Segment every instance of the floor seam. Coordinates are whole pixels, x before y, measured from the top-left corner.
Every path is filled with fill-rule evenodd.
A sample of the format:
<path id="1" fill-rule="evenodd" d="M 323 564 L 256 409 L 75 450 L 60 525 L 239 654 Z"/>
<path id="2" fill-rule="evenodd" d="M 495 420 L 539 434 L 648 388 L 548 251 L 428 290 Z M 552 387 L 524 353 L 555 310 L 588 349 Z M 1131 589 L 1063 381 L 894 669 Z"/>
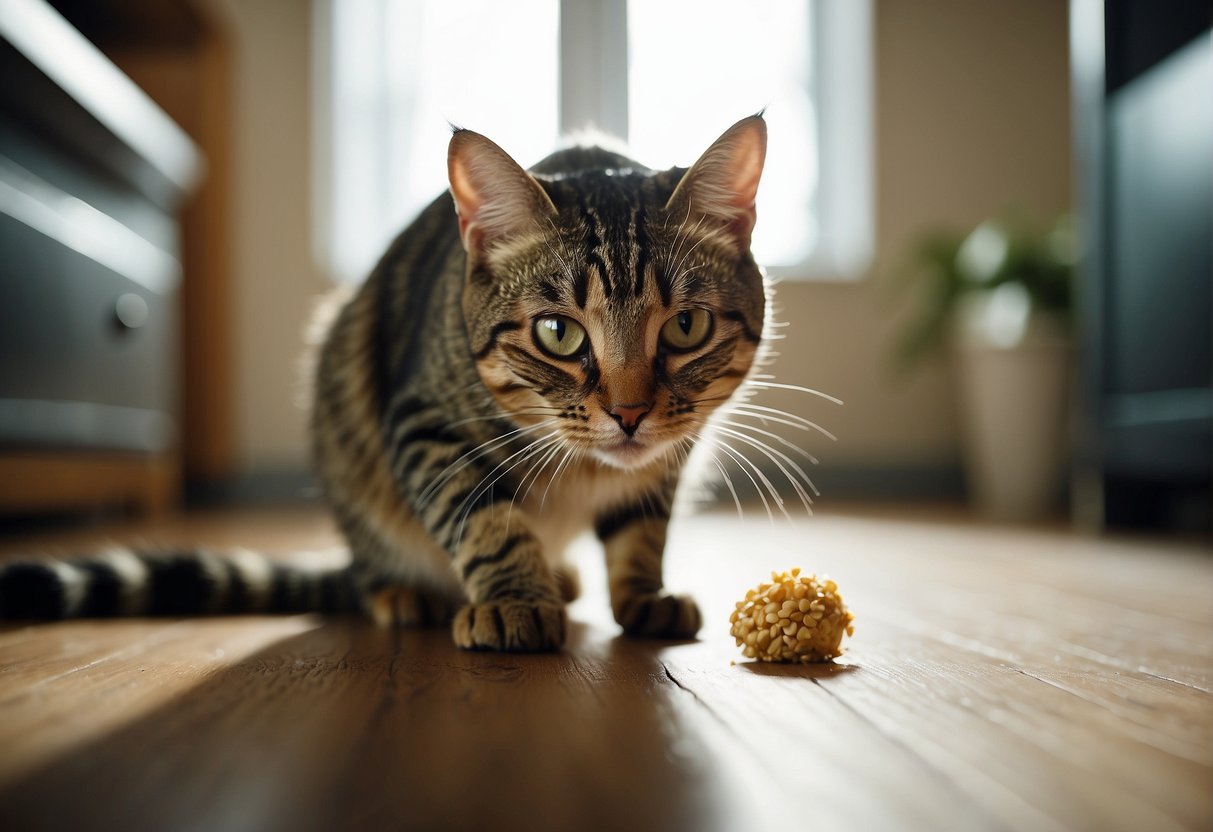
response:
<path id="1" fill-rule="evenodd" d="M 920 754 L 916 753 L 908 743 L 888 733 L 850 703 L 830 690 L 815 677 L 808 680 L 825 694 L 867 726 L 879 736 L 920 763 L 927 772 L 938 781 L 946 785 L 962 799 L 969 803 L 980 814 L 988 814 L 985 807 L 972 800 L 964 786 Z M 996 818 L 988 818 L 993 824 L 992 828 L 1011 829 Z"/>
<path id="2" fill-rule="evenodd" d="M 706 702 L 693 690 L 681 682 L 674 676 L 665 662 L 659 659 L 658 661 L 666 677 L 673 685 L 687 694 L 719 724 L 730 734 L 736 738 L 743 739 L 739 731 L 725 719 L 710 705 Z"/>

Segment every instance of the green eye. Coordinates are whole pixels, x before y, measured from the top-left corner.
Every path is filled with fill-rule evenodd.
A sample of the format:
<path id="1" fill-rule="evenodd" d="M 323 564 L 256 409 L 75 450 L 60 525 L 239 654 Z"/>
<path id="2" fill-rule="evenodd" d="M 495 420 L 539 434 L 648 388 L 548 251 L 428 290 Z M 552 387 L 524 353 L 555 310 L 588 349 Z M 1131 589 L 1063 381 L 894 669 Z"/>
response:
<path id="1" fill-rule="evenodd" d="M 695 349 L 700 346 L 707 340 L 712 328 L 712 315 L 706 309 L 696 309 L 684 310 L 671 318 L 662 326 L 661 339 L 665 346 L 674 351 L 683 352 Z"/>
<path id="2" fill-rule="evenodd" d="M 576 357 L 583 353 L 588 346 L 588 339 L 584 328 L 571 318 L 555 315 L 535 319 L 534 336 L 539 347 L 552 356 L 565 359 Z"/>

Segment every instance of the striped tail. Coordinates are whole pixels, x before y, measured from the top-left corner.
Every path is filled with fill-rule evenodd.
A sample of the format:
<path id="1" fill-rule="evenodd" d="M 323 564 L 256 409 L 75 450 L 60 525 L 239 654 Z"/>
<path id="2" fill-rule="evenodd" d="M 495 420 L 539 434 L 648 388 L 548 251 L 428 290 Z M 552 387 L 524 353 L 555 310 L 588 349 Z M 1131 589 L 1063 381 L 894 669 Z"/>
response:
<path id="1" fill-rule="evenodd" d="M 258 553 L 240 550 L 220 554 L 197 550 L 144 552 L 117 548 L 73 560 L 27 559 L 0 561 L 0 619 L 55 619 L 79 617 L 150 616 L 190 616 L 220 614 L 324 612 L 350 612 L 359 608 L 347 568 L 319 570 L 271 560 Z"/>

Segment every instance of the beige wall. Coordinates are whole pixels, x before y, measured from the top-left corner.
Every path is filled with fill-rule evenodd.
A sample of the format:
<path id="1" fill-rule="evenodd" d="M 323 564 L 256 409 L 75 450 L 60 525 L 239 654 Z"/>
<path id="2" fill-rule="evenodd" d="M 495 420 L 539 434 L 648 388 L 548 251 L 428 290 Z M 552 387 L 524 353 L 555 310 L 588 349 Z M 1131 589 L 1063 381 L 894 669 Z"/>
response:
<path id="1" fill-rule="evenodd" d="M 790 325 L 774 370 L 780 380 L 822 389 L 845 400 L 844 408 L 815 404 L 799 394 L 770 397 L 778 406 L 799 410 L 829 427 L 840 437 L 836 445 L 815 440 L 808 446 L 827 463 L 879 467 L 951 464 L 960 456 L 951 372 L 946 359 L 935 360 L 911 377 L 893 374 L 888 359 L 898 311 L 884 281 L 904 263 L 908 249 L 923 231 L 944 224 L 968 229 L 1014 200 L 1046 220 L 1070 207 L 1069 112 L 1066 3 L 1061 0 L 877 0 L 875 19 L 875 106 L 876 258 L 869 278 L 857 284 L 783 283 L 777 293 Z"/>
<path id="2" fill-rule="evenodd" d="M 814 440 L 808 445 L 828 464 L 884 467 L 950 464 L 959 454 L 952 385 L 946 362 L 935 362 L 910 379 L 892 377 L 886 361 L 895 312 L 876 280 L 903 259 L 908 246 L 923 230 L 945 223 L 970 227 L 1015 199 L 1045 218 L 1066 209 L 1070 202 L 1066 24 L 1065 0 L 878 0 L 876 6 L 875 140 L 877 252 L 871 277 L 855 284 L 784 282 L 778 291 L 784 319 L 791 322 L 775 370 L 780 380 L 822 389 L 847 400 L 842 410 L 792 393 L 766 399 L 820 421 L 839 435 L 838 445 Z M 306 460 L 305 416 L 294 398 L 300 335 L 312 297 L 326 285 L 310 257 L 310 181 L 309 18 L 306 0 L 210 0 L 233 30 L 236 67 L 236 183 L 231 217 L 235 230 L 239 458 L 247 471 L 299 468 Z"/>
<path id="3" fill-rule="evenodd" d="M 232 36 L 234 104 L 234 171 L 230 220 L 233 227 L 233 309 L 237 342 L 233 351 L 236 381 L 235 412 L 239 464 L 245 473 L 299 470 L 307 461 L 306 412 L 299 404 L 298 364 L 303 331 L 314 297 L 330 285 L 311 257 L 311 61 L 310 2 L 300 0 L 208 0 Z"/>

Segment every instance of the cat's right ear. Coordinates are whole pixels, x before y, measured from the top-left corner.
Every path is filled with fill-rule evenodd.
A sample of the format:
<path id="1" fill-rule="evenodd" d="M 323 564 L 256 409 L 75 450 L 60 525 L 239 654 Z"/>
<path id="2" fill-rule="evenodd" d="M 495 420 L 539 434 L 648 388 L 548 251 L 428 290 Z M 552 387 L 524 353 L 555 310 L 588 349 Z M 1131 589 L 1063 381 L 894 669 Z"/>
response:
<path id="1" fill-rule="evenodd" d="M 550 199 L 537 182 L 497 145 L 485 137 L 469 130 L 456 129 L 451 139 L 448 155 L 450 188 L 458 214 L 460 233 L 465 248 L 469 254 L 482 254 L 495 244 L 517 233 L 529 230 L 556 216 L 556 210 Z"/>
<path id="2" fill-rule="evenodd" d="M 683 177 L 666 205 L 666 211 L 695 220 L 707 220 L 727 229 L 741 250 L 748 249 L 756 217 L 755 201 L 766 155 L 767 134 L 766 125 L 761 113 L 739 121 L 717 139 Z"/>

